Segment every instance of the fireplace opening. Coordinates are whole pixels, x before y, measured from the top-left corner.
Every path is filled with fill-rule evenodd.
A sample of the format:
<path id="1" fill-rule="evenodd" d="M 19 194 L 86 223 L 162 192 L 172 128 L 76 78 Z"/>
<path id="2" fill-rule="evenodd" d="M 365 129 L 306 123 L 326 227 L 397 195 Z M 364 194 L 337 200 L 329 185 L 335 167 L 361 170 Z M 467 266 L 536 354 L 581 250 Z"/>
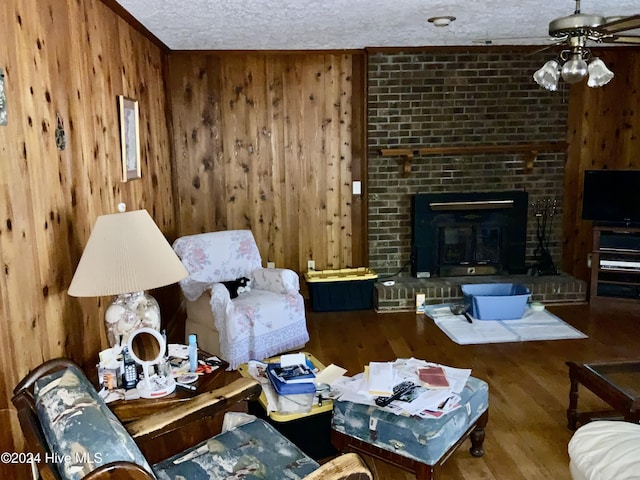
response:
<path id="1" fill-rule="evenodd" d="M 441 276 L 467 275 L 470 268 L 473 274 L 477 274 L 481 271 L 488 275 L 501 272 L 501 261 L 500 257 L 502 230 L 501 226 L 489 227 L 479 223 L 466 226 L 442 226 L 438 228 L 438 263 Z"/>
<path id="2" fill-rule="evenodd" d="M 417 277 L 476 275 L 513 274 L 526 272 L 525 257 L 527 213 L 527 192 L 492 192 L 419 194 L 414 196 L 412 214 L 412 274 Z"/>

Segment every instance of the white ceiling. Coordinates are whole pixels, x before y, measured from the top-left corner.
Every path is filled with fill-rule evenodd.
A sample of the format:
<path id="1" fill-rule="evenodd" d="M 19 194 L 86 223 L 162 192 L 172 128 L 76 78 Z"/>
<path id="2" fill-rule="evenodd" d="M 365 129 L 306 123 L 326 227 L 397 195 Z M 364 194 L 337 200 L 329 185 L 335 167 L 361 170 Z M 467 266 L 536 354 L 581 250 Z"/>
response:
<path id="1" fill-rule="evenodd" d="M 171 50 L 310 50 L 361 49 L 367 47 L 383 47 L 473 45 L 488 43 L 495 45 L 538 45 L 551 43 L 547 36 L 549 20 L 572 14 L 575 8 L 574 0 L 257 0 L 116 0 Z M 623 16 L 640 13 L 640 0 L 581 0 L 581 13 L 598 14 L 608 17 Z M 449 27 L 436 27 L 427 22 L 428 17 L 452 15 L 457 18 Z"/>

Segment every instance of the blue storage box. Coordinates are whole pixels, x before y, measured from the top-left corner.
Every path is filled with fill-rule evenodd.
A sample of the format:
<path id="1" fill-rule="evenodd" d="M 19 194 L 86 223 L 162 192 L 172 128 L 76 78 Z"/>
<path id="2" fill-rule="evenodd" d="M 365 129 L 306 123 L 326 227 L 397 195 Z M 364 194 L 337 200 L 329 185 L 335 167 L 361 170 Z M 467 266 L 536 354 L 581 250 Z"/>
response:
<path id="1" fill-rule="evenodd" d="M 470 305 L 469 313 L 473 317 L 480 320 L 504 320 L 519 319 L 523 317 L 527 302 L 531 294 L 530 290 L 523 285 L 507 283 L 497 283 L 493 284 L 476 284 L 462 285 L 461 289 L 464 296 L 464 303 Z"/>
<path id="2" fill-rule="evenodd" d="M 373 296 L 374 284 L 377 278 L 377 274 L 368 268 L 364 267 L 334 270 L 312 271 L 305 273 L 305 279 L 308 285 L 312 310 L 321 312 L 359 310 L 371 309 L 373 305 Z"/>

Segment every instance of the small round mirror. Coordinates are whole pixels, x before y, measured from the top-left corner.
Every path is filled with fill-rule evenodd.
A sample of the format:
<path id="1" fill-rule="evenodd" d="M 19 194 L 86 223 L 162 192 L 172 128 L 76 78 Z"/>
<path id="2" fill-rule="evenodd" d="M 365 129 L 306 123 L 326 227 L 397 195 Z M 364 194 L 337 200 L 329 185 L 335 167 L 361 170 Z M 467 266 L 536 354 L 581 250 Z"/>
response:
<path id="1" fill-rule="evenodd" d="M 134 331 L 129 338 L 129 351 L 134 359 L 137 363 L 149 365 L 159 363 L 161 360 L 166 347 L 165 341 L 158 331 L 146 327 Z"/>

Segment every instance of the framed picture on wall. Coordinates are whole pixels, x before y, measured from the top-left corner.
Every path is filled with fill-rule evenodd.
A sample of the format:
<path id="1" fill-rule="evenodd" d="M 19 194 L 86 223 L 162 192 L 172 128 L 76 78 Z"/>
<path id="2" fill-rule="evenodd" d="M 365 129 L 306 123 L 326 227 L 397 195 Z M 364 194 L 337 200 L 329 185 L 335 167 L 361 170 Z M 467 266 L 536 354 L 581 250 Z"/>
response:
<path id="1" fill-rule="evenodd" d="M 118 100 L 120 131 L 122 168 L 123 181 L 126 182 L 130 180 L 141 178 L 140 149 L 139 122 L 139 110 L 138 101 L 119 95 Z"/>

